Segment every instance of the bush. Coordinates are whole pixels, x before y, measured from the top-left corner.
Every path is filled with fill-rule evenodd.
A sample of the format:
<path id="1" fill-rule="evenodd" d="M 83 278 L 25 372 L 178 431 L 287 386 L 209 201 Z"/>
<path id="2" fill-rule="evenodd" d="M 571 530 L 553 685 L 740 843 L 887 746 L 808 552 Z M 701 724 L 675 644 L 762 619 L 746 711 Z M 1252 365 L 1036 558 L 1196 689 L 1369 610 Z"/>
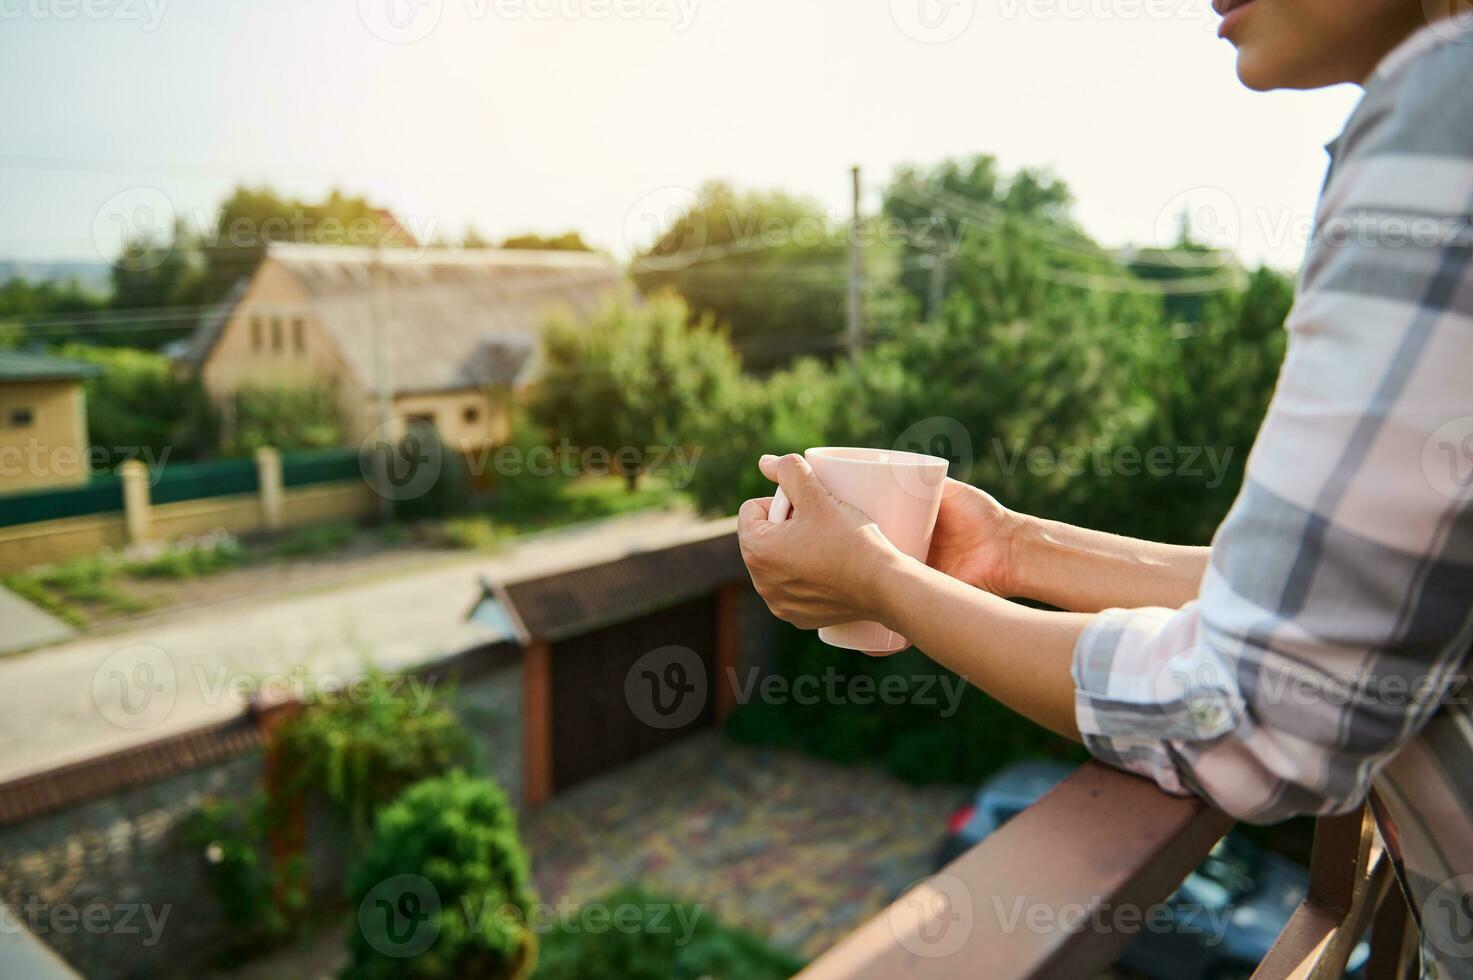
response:
<path id="1" fill-rule="evenodd" d="M 234 397 L 234 426 L 224 451 L 229 455 L 240 456 L 252 454 L 258 448 L 273 447 L 283 452 L 330 448 L 343 445 L 346 438 L 336 390 L 331 384 L 307 383 L 293 386 L 268 387 L 257 385 L 243 385 Z"/>
<path id="2" fill-rule="evenodd" d="M 59 349 L 59 355 L 99 365 L 103 373 L 85 382 L 89 444 L 105 453 L 104 465 L 110 468 L 122 460 L 115 453 L 134 450 L 151 464 L 196 459 L 212 450 L 218 434 L 217 421 L 207 396 L 197 379 L 179 376 L 170 358 L 144 350 L 71 344 Z"/>
<path id="3" fill-rule="evenodd" d="M 528 908 L 533 901 L 528 862 L 520 843 L 511 806 L 493 782 L 456 773 L 414 784 L 377 816 L 373 841 L 352 875 L 351 895 L 356 909 L 371 908 L 380 900 L 389 901 L 389 913 L 403 893 L 392 887 L 393 880 L 410 874 L 422 878 L 439 906 L 426 909 L 431 918 L 411 923 L 411 929 L 432 929 L 433 939 L 423 951 L 406 957 L 401 937 L 387 921 L 381 934 L 372 911 L 359 914 L 360 927 L 350 937 L 351 962 L 343 974 L 346 980 L 412 977 L 497 979 L 525 975 L 536 954 L 535 936 L 526 926 Z M 379 896 L 388 882 L 391 894 Z"/>
<path id="4" fill-rule="evenodd" d="M 755 936 L 718 924 L 703 906 L 693 906 L 652 895 L 637 887 L 624 887 L 602 897 L 597 904 L 619 916 L 618 921 L 637 923 L 635 930 L 624 927 L 598 932 L 573 927 L 555 931 L 545 937 L 535 980 L 699 980 L 707 977 L 722 980 L 782 980 L 801 970 L 802 962 Z M 637 918 L 624 916 L 630 908 L 638 910 Z"/>
<path id="5" fill-rule="evenodd" d="M 166 547 L 155 557 L 127 563 L 126 570 L 131 577 L 182 580 L 211 575 L 243 564 L 247 557 L 234 537 L 224 536 L 217 538 L 186 542 Z"/>
<path id="6" fill-rule="evenodd" d="M 271 816 L 264 794 L 245 802 L 209 797 L 180 823 L 178 835 L 183 846 L 201 849 L 206 860 L 208 880 L 226 921 L 238 933 L 237 942 L 243 946 L 254 940 L 272 942 L 291 934 L 293 913 L 299 912 L 305 904 L 305 891 L 300 887 L 302 866 L 287 870 L 294 887 L 280 890 L 278 875 L 267 853 L 267 833 Z M 285 909 L 276 900 L 279 891 L 286 897 Z"/>
<path id="7" fill-rule="evenodd" d="M 348 545 L 358 533 L 358 527 L 348 521 L 293 530 L 279 537 L 270 545 L 273 556 L 280 558 L 299 558 L 333 553 Z"/>
<path id="8" fill-rule="evenodd" d="M 360 842 L 366 842 L 374 813 L 412 783 L 468 765 L 472 758 L 472 740 L 451 710 L 434 697 L 419 705 L 408 696 L 407 682 L 372 670 L 355 685 L 353 697 L 323 695 L 281 730 L 281 744 L 288 769 L 294 773 L 296 792 L 316 789 L 352 821 Z"/>
<path id="9" fill-rule="evenodd" d="M 953 782 L 972 784 L 1019 758 L 1039 755 L 1084 761 L 1085 753 L 1021 717 L 913 648 L 886 658 L 864 658 L 824 645 L 815 634 L 784 627 L 776 657 L 775 672 L 792 680 L 802 676 L 816 677 L 827 690 L 831 673 L 839 690 L 880 692 L 888 677 L 903 679 L 903 704 L 880 702 L 873 696 L 822 700 L 817 704 L 753 701 L 738 708 L 727 724 L 727 733 L 737 741 L 797 748 L 816 756 L 845 764 L 878 762 L 898 777 L 914 783 Z M 864 678 L 865 688 L 848 686 L 857 678 Z"/>

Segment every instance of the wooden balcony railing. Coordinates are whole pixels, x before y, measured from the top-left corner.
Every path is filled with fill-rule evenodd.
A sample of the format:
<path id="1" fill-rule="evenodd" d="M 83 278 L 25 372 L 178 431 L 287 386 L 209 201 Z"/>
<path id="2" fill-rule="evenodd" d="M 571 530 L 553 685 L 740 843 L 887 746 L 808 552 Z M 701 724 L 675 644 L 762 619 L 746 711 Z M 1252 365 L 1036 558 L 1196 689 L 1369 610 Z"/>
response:
<path id="1" fill-rule="evenodd" d="M 800 976 L 806 980 L 950 980 L 954 978 L 1081 978 L 1106 969 L 1141 931 L 1148 915 L 1169 897 L 1232 825 L 1232 819 L 1194 799 L 1168 797 L 1148 781 L 1090 762 L 974 848 L 913 889 L 810 965 Z M 1253 977 L 1257 979 L 1341 977 L 1348 957 L 1375 918 L 1369 980 L 1400 980 L 1408 974 L 1407 910 L 1390 878 L 1389 864 L 1367 812 L 1321 820 L 1317 825 L 1308 894 Z"/>

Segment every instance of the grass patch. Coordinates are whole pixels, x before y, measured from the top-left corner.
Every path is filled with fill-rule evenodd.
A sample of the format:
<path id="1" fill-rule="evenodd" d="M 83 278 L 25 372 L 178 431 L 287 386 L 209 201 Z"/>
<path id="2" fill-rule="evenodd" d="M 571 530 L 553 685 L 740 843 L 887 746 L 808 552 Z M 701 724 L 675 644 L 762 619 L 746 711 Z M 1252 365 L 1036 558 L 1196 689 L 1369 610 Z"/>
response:
<path id="1" fill-rule="evenodd" d="M 88 556 L 28 571 L 4 576 L 3 581 L 7 588 L 74 626 L 85 626 L 88 611 L 106 615 L 127 615 L 140 612 L 147 608 L 147 604 L 119 589 L 117 582 L 121 569 L 120 563 L 113 559 L 100 556 Z"/>
<path id="2" fill-rule="evenodd" d="M 511 531 L 493 522 L 490 518 L 483 515 L 474 515 L 446 520 L 441 530 L 445 543 L 451 547 L 480 551 L 489 553 L 501 550 L 513 535 Z"/>
<path id="3" fill-rule="evenodd" d="M 270 546 L 271 555 L 278 558 L 298 558 L 319 556 L 335 552 L 347 546 L 360 531 L 356 524 L 343 522 L 304 528 L 288 532 L 274 539 Z"/>
<path id="4" fill-rule="evenodd" d="M 606 917 L 620 923 L 620 928 L 594 931 L 580 927 L 576 916 L 570 926 L 557 928 L 542 937 L 539 961 L 532 980 L 584 980 L 595 977 L 622 980 L 698 980 L 709 977 L 725 980 L 782 980 L 800 971 L 803 962 L 754 935 L 717 922 L 709 908 L 654 895 L 637 887 L 623 887 L 601 897 L 595 904 Z"/>
<path id="5" fill-rule="evenodd" d="M 541 530 L 644 510 L 671 507 L 685 500 L 685 495 L 669 486 L 668 482 L 647 474 L 634 492 L 628 491 L 623 480 L 617 477 L 591 477 L 571 480 L 552 478 L 539 482 L 526 478 L 509 483 L 498 492 L 490 509 L 498 522 L 518 532 Z"/>
<path id="6" fill-rule="evenodd" d="M 153 558 L 128 563 L 124 568 L 130 577 L 145 579 L 187 580 L 210 575 L 245 564 L 249 557 L 233 539 L 226 539 L 210 546 L 192 545 L 168 549 Z"/>

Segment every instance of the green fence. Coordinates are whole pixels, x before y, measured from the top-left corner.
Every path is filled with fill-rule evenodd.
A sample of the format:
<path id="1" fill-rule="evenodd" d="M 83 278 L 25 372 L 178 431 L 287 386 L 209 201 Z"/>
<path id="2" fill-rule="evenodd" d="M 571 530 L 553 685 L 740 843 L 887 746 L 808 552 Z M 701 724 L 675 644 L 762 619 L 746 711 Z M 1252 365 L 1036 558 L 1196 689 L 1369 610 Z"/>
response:
<path id="1" fill-rule="evenodd" d="M 161 473 L 153 474 L 150 496 L 152 504 L 164 504 L 232 495 L 255 493 L 258 488 L 257 468 L 254 459 L 247 458 L 196 463 L 170 464 Z"/>
<path id="2" fill-rule="evenodd" d="M 31 491 L 0 496 L 0 527 L 16 526 L 30 523 L 122 511 L 123 499 L 121 480 L 114 474 L 93 476 L 86 485 L 68 488 Z"/>
<path id="3" fill-rule="evenodd" d="M 86 485 L 71 488 L 47 489 L 0 495 L 0 528 L 65 518 L 117 512 L 124 510 L 121 480 L 115 473 L 93 476 Z M 172 463 L 151 478 L 150 499 L 154 505 L 259 492 L 257 463 L 251 458 L 192 463 Z M 357 449 L 332 449 L 282 454 L 282 484 L 287 488 L 362 478 Z"/>
<path id="4" fill-rule="evenodd" d="M 305 451 L 282 455 L 283 486 L 289 488 L 320 483 L 361 478 L 359 455 L 357 449 L 329 449 L 316 451 Z"/>

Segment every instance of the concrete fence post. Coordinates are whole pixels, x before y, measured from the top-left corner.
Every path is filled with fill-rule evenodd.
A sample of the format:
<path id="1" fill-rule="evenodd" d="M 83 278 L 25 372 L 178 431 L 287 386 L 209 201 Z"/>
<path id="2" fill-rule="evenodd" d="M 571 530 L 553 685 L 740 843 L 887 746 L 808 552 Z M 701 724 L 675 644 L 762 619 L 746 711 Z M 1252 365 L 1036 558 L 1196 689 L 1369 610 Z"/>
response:
<path id="1" fill-rule="evenodd" d="M 151 525 L 151 499 L 148 467 L 142 461 L 134 459 L 125 462 L 117 469 L 122 486 L 128 544 L 136 544 L 150 540 L 152 534 Z"/>
<path id="2" fill-rule="evenodd" d="M 262 447 L 255 450 L 262 524 L 264 529 L 270 531 L 280 530 L 284 521 L 284 492 L 282 462 L 280 453 L 276 448 Z"/>

